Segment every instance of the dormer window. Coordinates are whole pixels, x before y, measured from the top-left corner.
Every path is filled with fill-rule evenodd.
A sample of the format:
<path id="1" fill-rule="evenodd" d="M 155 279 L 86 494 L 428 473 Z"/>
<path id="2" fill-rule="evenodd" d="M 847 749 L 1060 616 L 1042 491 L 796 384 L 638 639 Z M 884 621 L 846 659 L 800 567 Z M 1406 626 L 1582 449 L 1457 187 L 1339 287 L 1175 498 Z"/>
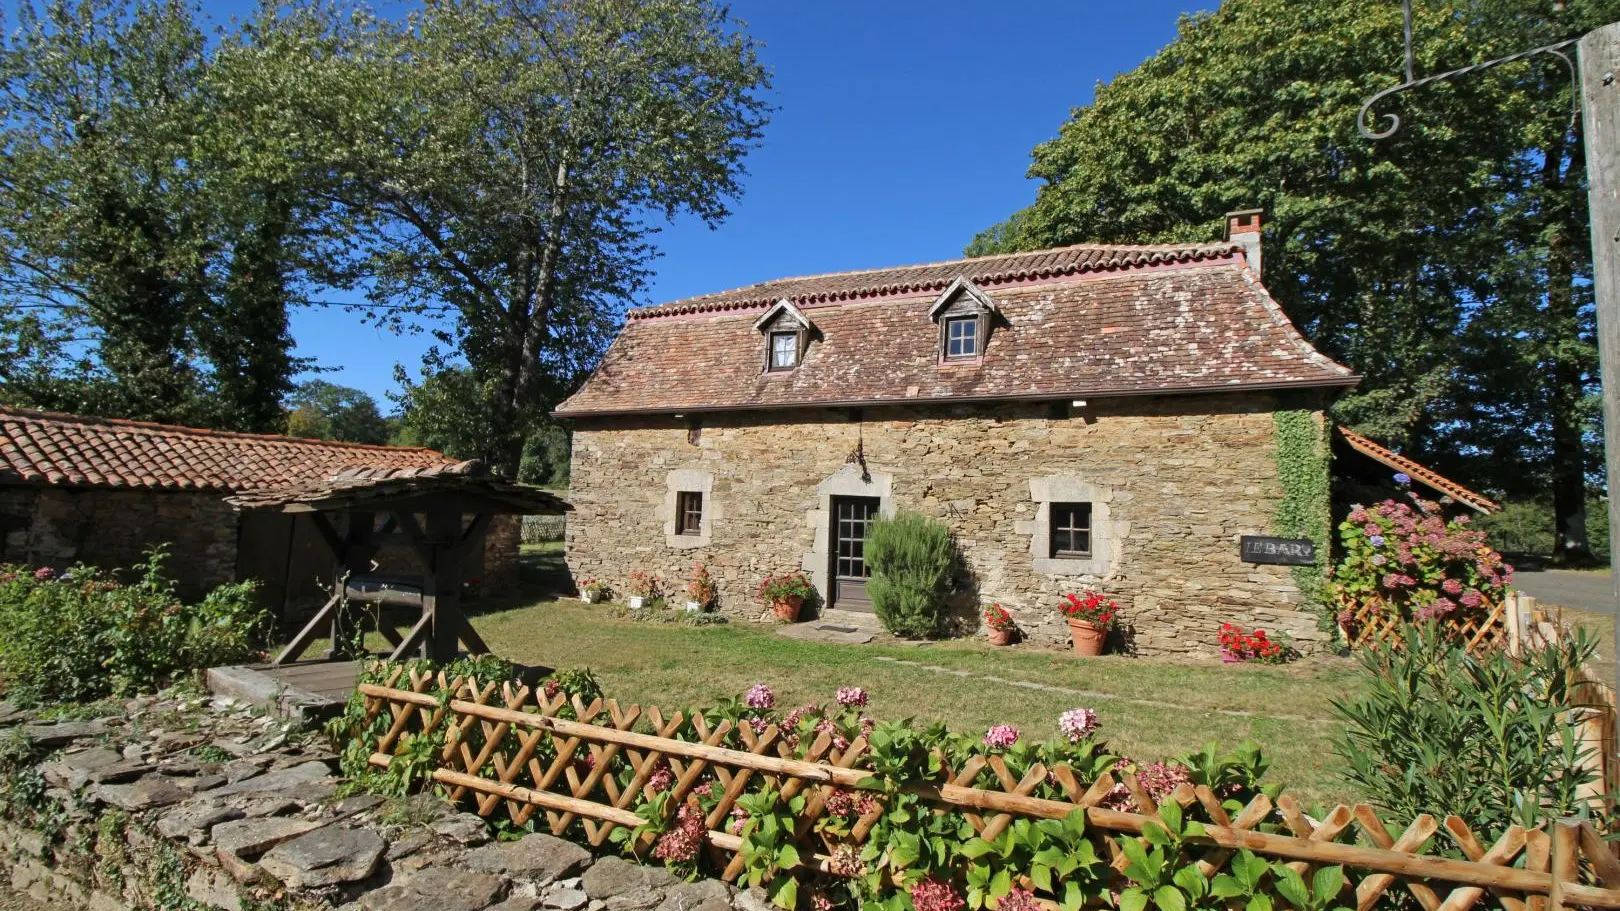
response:
<path id="1" fill-rule="evenodd" d="M 940 364 L 958 362 L 975 363 L 983 356 L 996 312 L 995 303 L 969 280 L 959 277 L 940 295 L 930 310 L 930 317 L 940 323 Z"/>
<path id="2" fill-rule="evenodd" d="M 765 337 L 764 373 L 787 373 L 796 369 L 804 357 L 812 328 L 811 324 L 801 311 L 788 300 L 783 299 L 766 311 L 754 324 L 754 328 Z"/>
<path id="3" fill-rule="evenodd" d="M 945 321 L 946 333 L 945 358 L 971 358 L 978 356 L 978 333 L 979 319 L 975 317 L 953 317 Z"/>
<path id="4" fill-rule="evenodd" d="M 799 333 L 792 331 L 783 332 L 774 331 L 769 334 L 770 342 L 770 359 L 769 370 L 774 371 L 781 371 L 790 370 L 797 365 L 798 359 Z"/>

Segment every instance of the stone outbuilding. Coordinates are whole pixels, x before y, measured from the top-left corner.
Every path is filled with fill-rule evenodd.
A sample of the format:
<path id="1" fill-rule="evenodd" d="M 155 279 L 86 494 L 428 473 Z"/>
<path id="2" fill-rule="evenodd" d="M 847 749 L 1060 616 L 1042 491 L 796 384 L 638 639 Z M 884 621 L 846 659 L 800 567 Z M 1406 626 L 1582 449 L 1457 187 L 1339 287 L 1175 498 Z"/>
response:
<path id="1" fill-rule="evenodd" d="M 224 500 L 228 496 L 322 482 L 348 469 L 419 470 L 458 464 L 435 450 L 218 431 L 143 422 L 0 408 L 0 561 L 61 568 L 80 562 L 111 569 L 131 566 L 157 545 L 168 546 L 167 570 L 185 596 L 195 597 L 224 582 L 257 578 L 264 604 L 292 615 L 319 605 L 331 584 L 334 561 L 328 542 L 309 517 L 275 513 L 241 513 Z M 492 523 L 465 576 L 487 590 L 501 590 L 517 582 L 518 522 L 508 519 Z M 414 559 L 408 545 L 401 542 L 377 558 L 407 573 Z"/>
<path id="2" fill-rule="evenodd" d="M 1258 280 L 1260 215 L 1245 211 L 1229 218 L 1227 242 L 1165 246 L 1079 246 L 904 267 L 785 279 L 633 311 L 594 375 L 555 412 L 574 424 L 567 559 L 575 578 L 598 577 L 621 591 L 632 569 L 661 573 L 675 602 L 694 562 L 703 562 L 719 584 L 719 609 L 738 616 L 757 616 L 754 589 L 765 574 L 802 569 L 814 579 L 824 610 L 868 611 L 862 539 L 872 516 L 914 510 L 948 522 L 961 552 L 955 608 L 972 626 L 979 606 L 997 602 L 1011 611 L 1027 638 L 1058 645 L 1068 637 L 1055 606 L 1062 593 L 1095 587 L 1121 602 L 1133 647 L 1141 653 L 1213 653 L 1223 621 L 1287 632 L 1305 648 L 1322 634 L 1291 567 L 1244 562 L 1239 551 L 1243 535 L 1283 535 L 1278 510 L 1326 509 L 1327 405 L 1359 378 L 1311 347 Z M 1286 420 L 1306 428 L 1316 477 L 1290 493 L 1278 443 Z"/>

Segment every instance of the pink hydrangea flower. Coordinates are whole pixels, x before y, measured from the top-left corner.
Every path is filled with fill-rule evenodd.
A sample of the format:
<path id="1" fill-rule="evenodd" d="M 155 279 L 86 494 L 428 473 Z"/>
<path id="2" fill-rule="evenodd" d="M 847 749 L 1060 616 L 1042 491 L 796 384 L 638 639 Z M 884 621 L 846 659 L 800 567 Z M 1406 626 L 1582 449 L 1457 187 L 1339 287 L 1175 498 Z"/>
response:
<path id="1" fill-rule="evenodd" d="M 41 567 L 34 572 L 33 576 L 36 581 L 49 581 L 55 573 L 53 569 L 49 567 Z"/>
<path id="2" fill-rule="evenodd" d="M 1441 584 L 1444 591 L 1451 595 L 1460 595 L 1463 590 L 1463 585 L 1458 579 L 1448 578 Z"/>
<path id="3" fill-rule="evenodd" d="M 689 803 L 681 806 L 677 816 L 676 825 L 665 831 L 659 838 L 654 849 L 654 856 L 659 859 L 672 862 L 683 863 L 696 860 L 707 833 L 704 816 L 700 809 Z"/>
<path id="4" fill-rule="evenodd" d="M 1100 727 L 1100 718 L 1097 712 L 1091 709 L 1082 707 L 1065 711 L 1060 717 L 1058 725 L 1061 733 L 1072 743 L 1077 743 L 1090 737 Z"/>
<path id="5" fill-rule="evenodd" d="M 998 901 L 997 911 L 1040 911 L 1040 907 L 1037 902 L 1033 893 L 1021 888 L 1014 887 Z"/>
<path id="6" fill-rule="evenodd" d="M 911 892 L 912 901 L 916 911 L 964 911 L 965 901 L 950 884 L 933 877 L 929 877 L 914 885 Z"/>
<path id="7" fill-rule="evenodd" d="M 998 724 L 991 727 L 984 736 L 983 741 L 986 746 L 995 749 L 1004 749 L 1012 746 L 1019 740 L 1020 732 L 1016 727 L 1006 724 Z"/>
<path id="8" fill-rule="evenodd" d="M 840 687 L 836 694 L 836 701 L 840 707 L 863 707 L 868 704 L 869 694 L 863 687 Z"/>
<path id="9" fill-rule="evenodd" d="M 745 693 L 744 702 L 749 708 L 767 710 L 775 707 L 775 694 L 769 687 L 762 683 L 757 683 Z"/>
<path id="10" fill-rule="evenodd" d="M 673 785 L 674 779 L 672 771 L 668 766 L 662 764 L 648 777 L 647 784 L 653 792 L 663 792 L 669 790 Z"/>

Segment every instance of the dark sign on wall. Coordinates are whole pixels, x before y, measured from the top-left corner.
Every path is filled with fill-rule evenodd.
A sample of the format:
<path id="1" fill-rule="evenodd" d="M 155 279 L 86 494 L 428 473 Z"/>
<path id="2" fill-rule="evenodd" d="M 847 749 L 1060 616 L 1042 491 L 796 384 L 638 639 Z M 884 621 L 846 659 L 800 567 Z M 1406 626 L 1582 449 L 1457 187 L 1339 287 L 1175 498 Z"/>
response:
<path id="1" fill-rule="evenodd" d="M 1264 536 L 1241 536 L 1241 558 L 1243 562 L 1260 564 L 1311 565 L 1315 563 L 1316 552 L 1314 543 L 1308 539 L 1295 539 Z"/>

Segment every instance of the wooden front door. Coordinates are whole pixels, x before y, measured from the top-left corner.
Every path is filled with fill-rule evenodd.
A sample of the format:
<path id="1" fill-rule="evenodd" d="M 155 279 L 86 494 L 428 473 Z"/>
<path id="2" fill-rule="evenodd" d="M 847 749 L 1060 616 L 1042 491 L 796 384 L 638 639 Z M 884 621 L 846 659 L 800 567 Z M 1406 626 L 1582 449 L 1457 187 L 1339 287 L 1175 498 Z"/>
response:
<path id="1" fill-rule="evenodd" d="M 869 573 L 865 559 L 865 542 L 869 525 L 879 512 L 879 499 L 870 497 L 835 497 L 832 501 L 832 520 L 831 537 L 833 545 L 831 574 L 832 578 L 830 607 L 846 610 L 869 612 L 873 610 L 867 591 L 866 581 Z"/>

